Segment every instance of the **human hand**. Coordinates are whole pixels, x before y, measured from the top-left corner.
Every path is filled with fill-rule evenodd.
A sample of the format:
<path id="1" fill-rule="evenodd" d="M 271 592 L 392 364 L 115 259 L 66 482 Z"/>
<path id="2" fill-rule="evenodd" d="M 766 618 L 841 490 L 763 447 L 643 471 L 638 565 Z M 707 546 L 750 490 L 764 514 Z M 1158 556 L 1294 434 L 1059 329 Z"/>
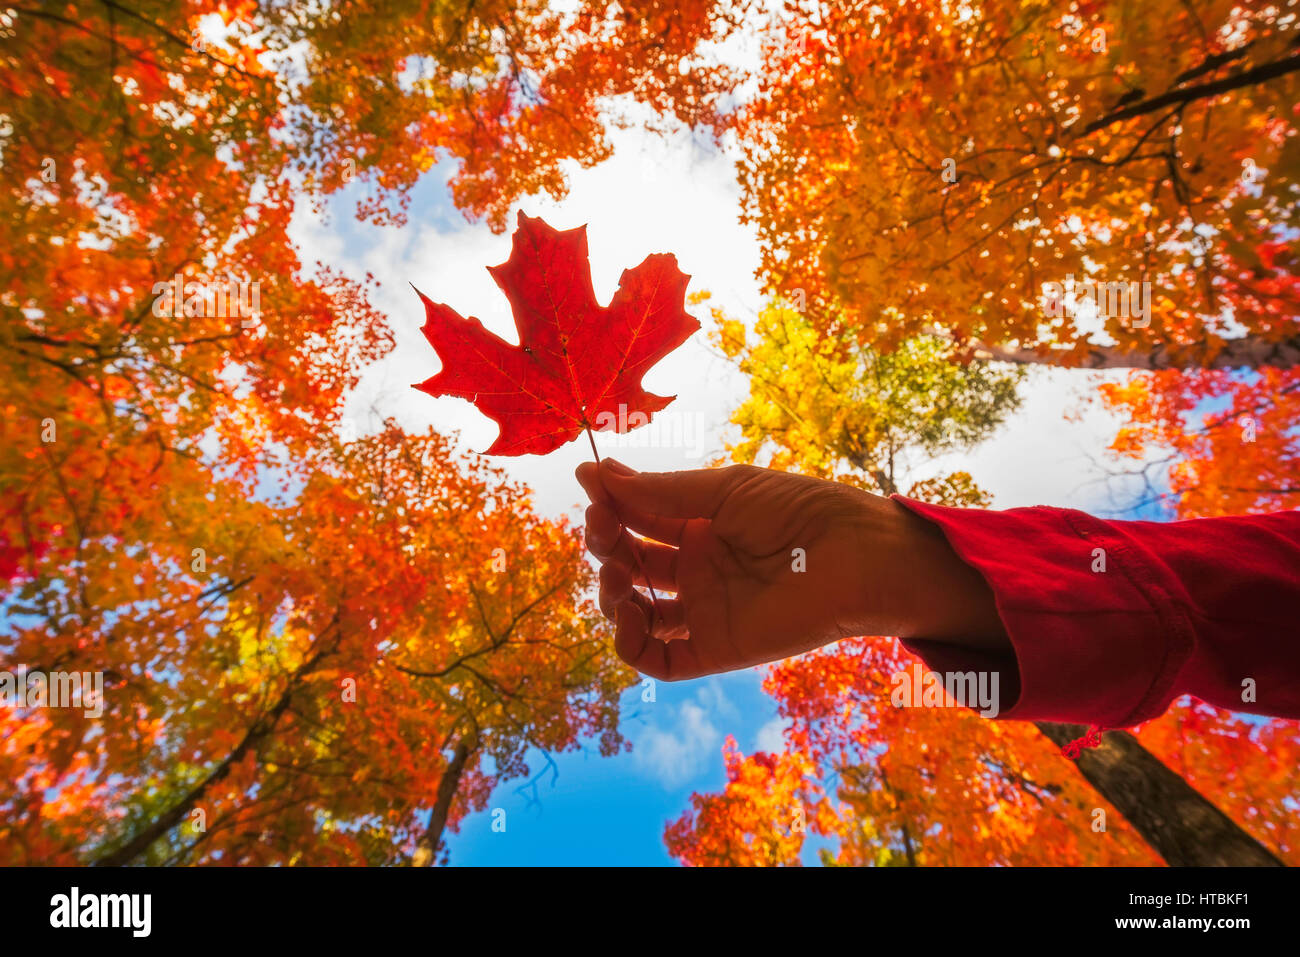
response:
<path id="1" fill-rule="evenodd" d="M 587 510 L 587 545 L 600 561 L 600 610 L 617 624 L 616 651 L 625 661 L 651 677 L 678 680 L 747 667 L 796 655 L 845 636 L 882 634 L 956 640 L 968 635 L 1002 634 L 991 594 L 980 575 L 959 560 L 935 527 L 891 500 L 839 483 L 749 466 L 665 473 L 638 473 L 607 459 L 599 465 L 584 462 L 576 474 L 593 503 Z M 642 571 L 657 591 L 676 593 L 653 602 L 634 587 L 645 582 Z M 973 644 L 997 640 L 981 636 Z"/>

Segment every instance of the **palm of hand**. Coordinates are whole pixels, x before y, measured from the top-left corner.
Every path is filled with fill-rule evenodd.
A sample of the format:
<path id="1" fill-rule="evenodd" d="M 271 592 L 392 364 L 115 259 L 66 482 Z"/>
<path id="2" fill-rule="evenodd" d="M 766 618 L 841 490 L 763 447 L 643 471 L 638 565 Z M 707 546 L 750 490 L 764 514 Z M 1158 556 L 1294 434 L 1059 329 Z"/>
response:
<path id="1" fill-rule="evenodd" d="M 716 470 L 706 517 L 672 518 L 622 508 L 631 526 L 668 545 L 631 539 L 624 530 L 616 548 L 601 550 L 598 540 L 613 541 L 614 503 L 593 505 L 587 516 L 593 553 L 607 561 L 602 570 L 602 609 L 618 622 L 617 648 L 621 656 L 651 676 L 678 679 L 742 668 L 795 655 L 855 632 L 854 609 L 862 604 L 853 594 L 864 587 L 864 537 L 872 534 L 873 503 L 892 504 L 854 489 L 797 475 L 747 467 Z M 660 595 L 655 603 L 632 587 L 648 576 L 658 589 L 676 592 L 675 599 Z"/>

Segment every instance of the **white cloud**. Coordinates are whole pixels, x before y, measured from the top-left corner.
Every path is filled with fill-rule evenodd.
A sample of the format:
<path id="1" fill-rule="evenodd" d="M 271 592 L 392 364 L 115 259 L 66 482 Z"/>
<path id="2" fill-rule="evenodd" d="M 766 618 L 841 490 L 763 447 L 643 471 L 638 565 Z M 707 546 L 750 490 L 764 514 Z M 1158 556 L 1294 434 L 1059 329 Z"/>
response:
<path id="1" fill-rule="evenodd" d="M 738 717 L 737 710 L 724 694 L 717 679 L 709 679 L 694 686 L 694 695 L 676 706 L 661 697 L 654 709 L 654 714 L 665 718 L 666 722 L 629 735 L 633 738 L 632 758 L 639 772 L 655 780 L 666 790 L 672 790 L 717 767 L 723 735 L 713 722 L 717 719 Z"/>
<path id="2" fill-rule="evenodd" d="M 720 677 L 713 676 L 703 680 L 696 685 L 696 697 L 709 713 L 719 718 L 730 719 L 739 719 L 741 716 L 738 710 L 726 695 Z"/>
<path id="3" fill-rule="evenodd" d="M 764 751 L 772 753 L 782 753 L 785 749 L 784 732 L 786 721 L 778 717 L 770 720 L 758 730 L 755 740 L 755 751 Z"/>
<path id="4" fill-rule="evenodd" d="M 961 469 L 969 472 L 978 484 L 993 494 L 995 508 L 1048 505 L 1090 509 L 1106 509 L 1126 504 L 1122 486 L 1108 487 L 1104 482 L 1105 448 L 1114 437 L 1121 420 L 1090 400 L 1101 381 L 1121 381 L 1129 374 L 1125 371 L 1090 372 L 1035 366 L 1022 386 L 1023 405 L 990 439 L 971 451 L 948 454 L 916 465 L 916 476 L 929 476 Z"/>

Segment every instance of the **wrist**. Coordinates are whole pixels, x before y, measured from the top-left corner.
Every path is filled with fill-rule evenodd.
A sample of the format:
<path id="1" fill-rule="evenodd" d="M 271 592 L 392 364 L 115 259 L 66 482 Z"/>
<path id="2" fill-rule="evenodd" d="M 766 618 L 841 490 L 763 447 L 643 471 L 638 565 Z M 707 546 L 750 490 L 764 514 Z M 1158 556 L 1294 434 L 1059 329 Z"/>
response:
<path id="1" fill-rule="evenodd" d="M 898 513 L 903 545 L 898 566 L 904 570 L 902 624 L 898 637 L 934 640 L 982 651 L 1011 652 L 1011 645 L 998 612 L 993 592 L 980 572 L 959 557 L 940 528 L 892 499 L 888 502 Z"/>

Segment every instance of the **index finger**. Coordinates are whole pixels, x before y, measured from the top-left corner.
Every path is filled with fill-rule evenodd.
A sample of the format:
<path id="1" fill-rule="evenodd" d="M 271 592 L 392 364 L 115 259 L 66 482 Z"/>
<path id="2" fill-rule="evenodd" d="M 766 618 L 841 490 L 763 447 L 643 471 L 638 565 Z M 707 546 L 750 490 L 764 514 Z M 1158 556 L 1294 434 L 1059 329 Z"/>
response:
<path id="1" fill-rule="evenodd" d="M 578 466 L 575 474 L 580 484 L 593 503 L 602 505 L 612 510 L 618 518 L 620 524 L 639 534 L 659 542 L 676 546 L 681 544 L 687 525 L 686 519 L 659 516 L 631 507 L 625 503 L 616 503 L 602 483 L 596 463 L 584 462 Z"/>

